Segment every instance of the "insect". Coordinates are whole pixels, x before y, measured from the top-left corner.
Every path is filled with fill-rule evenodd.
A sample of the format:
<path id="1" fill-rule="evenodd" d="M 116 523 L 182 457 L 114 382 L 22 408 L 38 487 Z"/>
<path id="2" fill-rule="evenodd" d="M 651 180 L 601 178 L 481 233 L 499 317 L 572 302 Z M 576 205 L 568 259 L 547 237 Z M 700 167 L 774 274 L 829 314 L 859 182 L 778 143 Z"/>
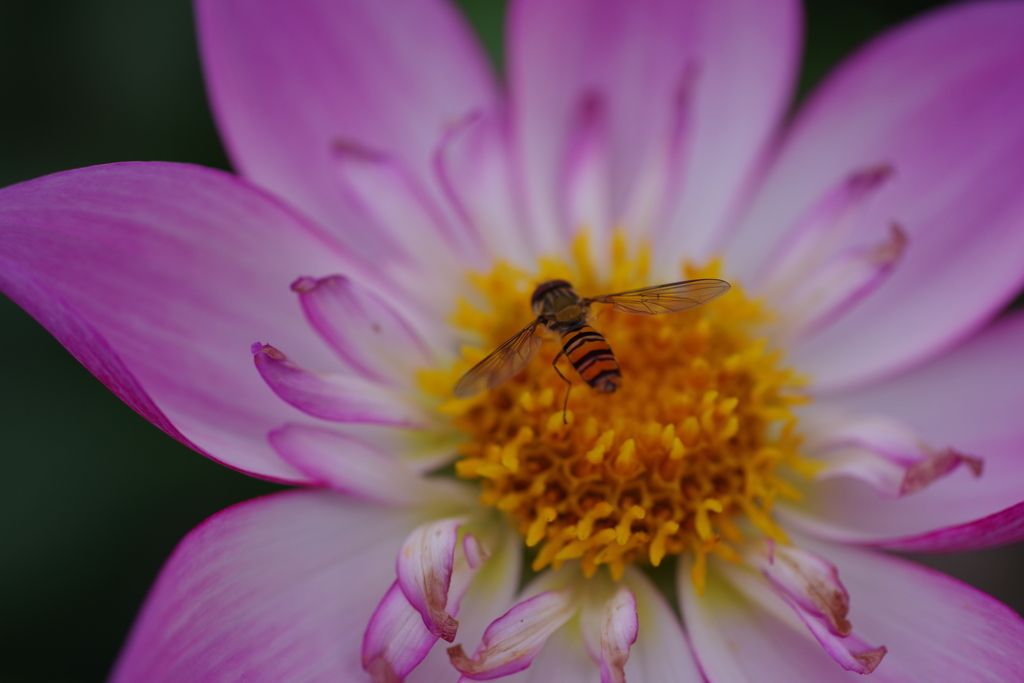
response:
<path id="1" fill-rule="evenodd" d="M 730 289 L 729 283 L 716 279 L 698 279 L 654 286 L 583 299 L 566 280 L 552 280 L 539 284 L 533 292 L 531 303 L 536 319 L 496 349 L 461 377 L 454 387 L 454 395 L 459 398 L 466 398 L 501 385 L 525 368 L 535 356 L 542 342 L 535 332 L 541 326 L 559 336 L 562 348 L 551 363 L 560 378 L 569 384 L 563 408 L 563 422 L 572 383 L 558 368 L 557 361 L 565 355 L 583 380 L 597 392 L 612 393 L 622 384 L 622 377 L 619 366 L 610 346 L 601 334 L 588 323 L 592 317 L 591 304 L 610 304 L 614 310 L 637 315 L 656 315 L 685 311 L 702 305 L 722 295 Z"/>

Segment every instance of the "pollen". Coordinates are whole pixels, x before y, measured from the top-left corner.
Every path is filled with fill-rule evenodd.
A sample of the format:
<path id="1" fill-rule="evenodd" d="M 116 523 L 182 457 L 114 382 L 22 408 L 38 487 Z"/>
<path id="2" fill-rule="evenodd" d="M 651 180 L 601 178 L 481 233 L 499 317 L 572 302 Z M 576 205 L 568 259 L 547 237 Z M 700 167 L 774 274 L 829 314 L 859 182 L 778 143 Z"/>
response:
<path id="1" fill-rule="evenodd" d="M 764 304 L 747 296 L 735 281 L 729 294 L 691 311 L 652 316 L 630 315 L 595 303 L 590 324 L 605 337 L 621 367 L 622 385 L 612 393 L 597 392 L 584 382 L 563 355 L 557 367 L 572 383 L 571 390 L 551 365 L 560 349 L 558 338 L 547 340 L 527 368 L 500 386 L 468 399 L 451 399 L 451 387 L 465 371 L 533 320 L 529 296 L 538 282 L 565 278 L 584 298 L 651 285 L 646 251 L 630 254 L 622 237 L 614 239 L 605 277 L 589 257 L 591 247 L 579 237 L 569 260 L 544 259 L 532 275 L 505 264 L 471 277 L 471 293 L 457 307 L 453 322 L 479 339 L 441 379 L 433 373 L 429 388 L 448 387 L 440 410 L 464 436 L 455 475 L 479 483 L 481 502 L 505 513 L 533 552 L 533 571 L 575 560 L 590 577 L 604 564 L 616 580 L 630 563 L 660 564 L 667 555 L 694 554 L 693 582 L 701 588 L 707 553 L 736 557 L 733 546 L 747 535 L 763 534 L 785 543 L 786 537 L 771 516 L 776 500 L 798 496 L 791 480 L 814 470 L 800 454 L 801 439 L 793 407 L 807 401 L 803 382 L 757 332 L 772 318 Z M 682 266 L 679 279 L 719 277 L 719 263 Z"/>

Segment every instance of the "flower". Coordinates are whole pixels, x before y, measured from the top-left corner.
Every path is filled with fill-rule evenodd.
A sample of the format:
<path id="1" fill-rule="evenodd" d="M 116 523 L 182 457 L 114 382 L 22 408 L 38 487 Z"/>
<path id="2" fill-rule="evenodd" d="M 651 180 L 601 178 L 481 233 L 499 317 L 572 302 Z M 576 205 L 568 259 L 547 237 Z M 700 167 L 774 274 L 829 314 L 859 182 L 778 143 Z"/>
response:
<path id="1" fill-rule="evenodd" d="M 535 679 L 832 680 L 850 671 L 926 681 L 1020 678 L 1024 623 L 1011 610 L 969 586 L 863 546 L 943 552 L 1021 539 L 1024 472 L 1017 464 L 1021 319 L 993 319 L 1022 284 L 1024 242 L 1021 170 L 1024 7 L 1010 3 L 978 3 L 939 12 L 877 40 L 841 67 L 779 133 L 796 62 L 798 16 L 792 2 L 632 3 L 521 0 L 511 5 L 508 98 L 502 98 L 473 42 L 448 6 L 423 0 L 402 6 L 359 0 L 331 4 L 204 0 L 198 4 L 201 43 L 215 109 L 241 177 L 175 164 L 115 164 L 59 174 L 0 190 L 0 285 L 130 405 L 173 436 L 234 468 L 306 487 L 235 506 L 208 520 L 184 540 L 156 582 L 113 680 L 427 680 L 525 675 Z M 611 310 L 594 320 L 621 365 L 622 387 L 608 395 L 564 383 L 541 358 L 485 393 L 453 400 L 448 392 L 471 364 L 530 321 L 529 289 L 543 279 L 569 279 L 588 297 L 685 277 L 726 277 L 734 291 L 696 310 L 648 318 Z M 680 620 L 640 566 L 666 566 L 677 559 Z M 529 343 L 524 349 L 555 359 L 558 345 Z M 523 547 L 530 548 L 530 581 L 520 588 Z M 437 473 L 458 454 L 452 478 Z"/>

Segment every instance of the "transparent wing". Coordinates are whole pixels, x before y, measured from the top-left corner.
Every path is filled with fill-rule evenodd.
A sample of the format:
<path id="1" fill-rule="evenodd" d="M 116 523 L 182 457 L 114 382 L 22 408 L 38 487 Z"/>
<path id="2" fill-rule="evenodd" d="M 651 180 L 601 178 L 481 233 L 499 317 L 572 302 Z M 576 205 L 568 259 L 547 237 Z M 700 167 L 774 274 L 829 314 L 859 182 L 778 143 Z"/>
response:
<path id="1" fill-rule="evenodd" d="M 535 320 L 500 346 L 471 369 L 456 383 L 453 392 L 457 398 L 466 398 L 501 385 L 525 368 L 535 356 L 543 340 L 533 334 L 541 320 Z"/>
<path id="2" fill-rule="evenodd" d="M 648 287 L 614 294 L 599 296 L 583 300 L 584 304 L 597 303 L 611 304 L 615 310 L 635 315 L 657 315 L 688 310 L 709 302 L 730 290 L 730 284 L 724 280 L 714 279 L 698 279 Z"/>

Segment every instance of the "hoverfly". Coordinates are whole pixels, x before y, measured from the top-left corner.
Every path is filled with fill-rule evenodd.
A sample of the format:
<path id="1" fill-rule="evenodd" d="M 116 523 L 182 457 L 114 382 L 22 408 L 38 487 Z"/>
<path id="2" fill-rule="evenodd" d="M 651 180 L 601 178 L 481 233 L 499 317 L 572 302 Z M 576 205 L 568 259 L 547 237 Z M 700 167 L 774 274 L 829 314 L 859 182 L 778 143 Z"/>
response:
<path id="1" fill-rule="evenodd" d="M 622 378 L 618 363 L 608 343 L 600 333 L 588 324 L 592 316 L 590 306 L 595 303 L 610 304 L 614 310 L 637 315 L 656 315 L 685 311 L 707 303 L 730 290 L 729 283 L 716 279 L 699 279 L 654 286 L 588 298 L 582 298 L 566 280 L 552 280 L 539 284 L 532 293 L 531 304 L 536 319 L 496 349 L 461 377 L 454 387 L 454 395 L 459 398 L 466 398 L 501 385 L 524 369 L 535 356 L 543 340 L 534 334 L 540 325 L 559 337 L 562 348 L 551 363 L 556 372 L 571 387 L 572 383 L 556 366 L 560 358 L 565 355 L 583 380 L 597 392 L 612 393 L 622 384 Z M 569 392 L 568 388 L 562 414 L 564 421 Z"/>

